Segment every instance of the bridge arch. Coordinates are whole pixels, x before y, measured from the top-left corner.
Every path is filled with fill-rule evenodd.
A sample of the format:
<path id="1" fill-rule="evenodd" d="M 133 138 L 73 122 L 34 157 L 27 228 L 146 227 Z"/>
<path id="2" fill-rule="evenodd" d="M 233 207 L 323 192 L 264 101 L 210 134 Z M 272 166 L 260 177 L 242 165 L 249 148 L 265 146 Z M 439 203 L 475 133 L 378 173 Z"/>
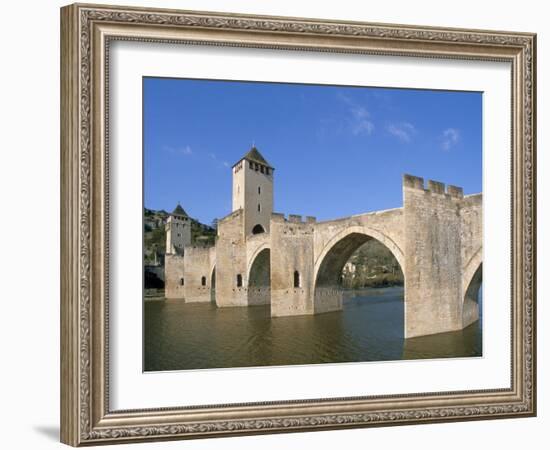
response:
<path id="1" fill-rule="evenodd" d="M 313 287 L 314 293 L 313 308 L 316 313 L 338 310 L 342 309 L 343 301 L 343 292 L 341 288 L 341 276 L 343 268 L 349 259 L 358 248 L 369 240 L 374 239 L 381 243 L 389 250 L 396 260 L 404 275 L 404 254 L 398 245 L 384 233 L 366 226 L 352 226 L 338 233 L 329 240 L 316 259 L 314 267 Z"/>
<path id="2" fill-rule="evenodd" d="M 317 284 L 320 272 L 323 264 L 327 264 L 327 256 L 332 252 L 338 251 L 342 255 L 338 260 L 343 260 L 341 269 L 357 248 L 370 239 L 375 239 L 387 247 L 396 259 L 404 274 L 404 254 L 400 247 L 387 235 L 375 229 L 365 226 L 351 226 L 333 236 L 325 245 L 319 254 L 316 258 L 314 268 L 314 276 L 315 284 Z M 337 244 L 340 248 L 336 248 Z"/>
<path id="3" fill-rule="evenodd" d="M 214 263 L 210 271 L 210 300 L 212 303 L 216 303 L 216 267 Z"/>
<path id="4" fill-rule="evenodd" d="M 268 245 L 261 245 L 253 254 L 252 258 L 250 260 L 247 276 L 248 305 L 261 305 L 270 304 L 271 298 L 271 251 Z"/>
<path id="5" fill-rule="evenodd" d="M 462 270 L 462 292 L 465 293 L 479 267 L 481 267 L 483 258 L 483 251 L 481 246 L 473 255 L 470 259 L 464 266 Z"/>
<path id="6" fill-rule="evenodd" d="M 467 263 L 463 269 L 462 290 L 463 295 L 462 316 L 463 328 L 473 323 L 479 319 L 479 292 L 483 279 L 483 252 L 481 246 L 478 250 Z"/>

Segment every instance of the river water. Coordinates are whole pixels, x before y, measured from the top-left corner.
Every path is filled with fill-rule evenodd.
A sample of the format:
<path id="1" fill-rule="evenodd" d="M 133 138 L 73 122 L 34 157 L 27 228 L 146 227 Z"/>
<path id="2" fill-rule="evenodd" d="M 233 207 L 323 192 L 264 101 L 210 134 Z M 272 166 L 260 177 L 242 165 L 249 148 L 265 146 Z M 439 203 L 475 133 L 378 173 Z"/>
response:
<path id="1" fill-rule="evenodd" d="M 269 306 L 218 308 L 214 304 L 186 303 L 176 300 L 146 301 L 144 308 L 144 371 L 152 371 L 305 364 L 376 361 L 429 358 L 466 357 L 482 356 L 481 320 L 460 331 L 405 340 L 403 336 L 404 318 L 403 289 L 393 287 L 364 291 L 351 298 L 345 299 L 343 311 L 309 316 L 271 318 Z"/>

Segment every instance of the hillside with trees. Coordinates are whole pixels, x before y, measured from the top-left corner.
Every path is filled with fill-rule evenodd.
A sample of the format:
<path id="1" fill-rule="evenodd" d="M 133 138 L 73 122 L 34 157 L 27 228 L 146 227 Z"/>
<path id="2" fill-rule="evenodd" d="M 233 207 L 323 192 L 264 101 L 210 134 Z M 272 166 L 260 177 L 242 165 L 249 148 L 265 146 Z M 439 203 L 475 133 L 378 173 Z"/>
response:
<path id="1" fill-rule="evenodd" d="M 403 285 L 404 279 L 402 271 L 397 261 L 388 248 L 375 239 L 371 239 L 356 250 L 344 267 L 342 274 L 342 284 L 344 288 L 351 289 L 360 289 L 366 287 L 373 287 L 396 286 Z"/>
<path id="2" fill-rule="evenodd" d="M 163 210 L 155 210 L 144 208 L 144 254 L 145 264 L 154 264 L 166 254 L 166 237 L 165 226 L 169 213 Z M 204 224 L 195 219 L 191 218 L 191 239 L 192 245 L 201 246 L 211 246 L 215 244 L 215 239 L 217 231 L 215 227 Z"/>

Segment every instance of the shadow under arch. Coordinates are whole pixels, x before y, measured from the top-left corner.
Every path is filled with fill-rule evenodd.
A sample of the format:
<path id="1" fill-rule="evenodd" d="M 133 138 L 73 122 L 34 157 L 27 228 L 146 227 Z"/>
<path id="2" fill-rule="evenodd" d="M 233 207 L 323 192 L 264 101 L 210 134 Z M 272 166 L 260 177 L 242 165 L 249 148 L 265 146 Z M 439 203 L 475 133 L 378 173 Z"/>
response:
<path id="1" fill-rule="evenodd" d="M 481 246 L 469 260 L 463 268 L 462 289 L 463 296 L 462 313 L 462 318 L 463 328 L 473 323 L 478 320 L 480 316 L 479 305 L 479 291 L 482 284 L 483 249 Z"/>
<path id="2" fill-rule="evenodd" d="M 385 235 L 375 230 L 365 227 L 358 226 L 349 228 L 333 237 L 326 245 L 315 262 L 314 283 L 314 312 L 321 312 L 341 309 L 343 300 L 343 293 L 341 275 L 345 265 L 356 250 L 370 240 L 376 240 L 389 250 L 397 262 L 404 276 L 404 256 L 402 251 L 395 242 Z"/>
<path id="3" fill-rule="evenodd" d="M 355 248 L 349 254 L 348 259 L 358 247 L 370 239 L 375 239 L 387 247 L 396 259 L 404 274 L 404 254 L 400 247 L 388 236 L 377 230 L 366 226 L 353 226 L 347 228 L 334 236 L 327 243 L 316 259 L 314 270 L 314 279 L 317 280 L 322 265 L 327 255 L 335 246 L 349 237 L 354 236 L 348 242 L 353 249 L 353 245 L 352 241 L 359 242 Z"/>
<path id="4" fill-rule="evenodd" d="M 211 303 L 216 303 L 216 266 L 214 265 L 211 271 L 210 280 L 210 299 Z"/>
<path id="5" fill-rule="evenodd" d="M 480 316 L 479 294 L 483 279 L 483 263 L 479 262 L 477 268 L 471 277 L 464 292 L 462 315 L 463 327 L 465 327 L 479 320 Z"/>
<path id="6" fill-rule="evenodd" d="M 248 274 L 248 305 L 265 305 L 271 303 L 271 252 L 269 247 L 262 247 L 253 257 Z"/>

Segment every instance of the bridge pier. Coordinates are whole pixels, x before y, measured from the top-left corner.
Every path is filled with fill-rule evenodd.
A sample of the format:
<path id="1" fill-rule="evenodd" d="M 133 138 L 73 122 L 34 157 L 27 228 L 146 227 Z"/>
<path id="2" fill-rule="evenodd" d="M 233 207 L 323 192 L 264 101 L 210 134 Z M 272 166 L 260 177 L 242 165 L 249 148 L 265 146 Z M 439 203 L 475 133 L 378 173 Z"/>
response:
<path id="1" fill-rule="evenodd" d="M 289 216 L 288 222 L 282 214 L 273 214 L 271 221 L 271 313 L 271 317 L 314 314 L 313 292 L 314 274 L 313 266 L 314 262 L 313 247 L 314 219 L 310 219 L 303 222 L 300 216 Z"/>
<path id="2" fill-rule="evenodd" d="M 405 175 L 403 184 L 404 206 L 405 290 L 405 338 L 459 330 L 464 327 L 464 296 L 462 288 L 463 272 L 462 219 L 461 210 L 463 203 L 462 189 L 449 185 L 446 191 L 444 184 L 430 180 L 426 189 L 422 178 Z M 468 302 L 467 323 L 477 319 L 473 306 Z"/>
<path id="3" fill-rule="evenodd" d="M 329 312 L 342 310 L 343 306 L 343 292 L 340 286 L 332 286 L 328 287 L 316 287 L 314 295 L 314 313 L 317 314 Z"/>

